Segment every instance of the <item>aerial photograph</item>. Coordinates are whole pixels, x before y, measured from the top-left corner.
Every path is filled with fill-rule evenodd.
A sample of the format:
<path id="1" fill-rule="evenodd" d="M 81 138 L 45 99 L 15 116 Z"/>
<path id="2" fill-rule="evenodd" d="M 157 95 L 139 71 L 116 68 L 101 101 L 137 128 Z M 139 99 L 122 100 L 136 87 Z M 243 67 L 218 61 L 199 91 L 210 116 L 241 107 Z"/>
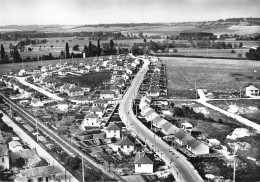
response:
<path id="1" fill-rule="evenodd" d="M 0 0 L 0 182 L 184 182 L 260 182 L 260 0 L 28 0 Z"/>

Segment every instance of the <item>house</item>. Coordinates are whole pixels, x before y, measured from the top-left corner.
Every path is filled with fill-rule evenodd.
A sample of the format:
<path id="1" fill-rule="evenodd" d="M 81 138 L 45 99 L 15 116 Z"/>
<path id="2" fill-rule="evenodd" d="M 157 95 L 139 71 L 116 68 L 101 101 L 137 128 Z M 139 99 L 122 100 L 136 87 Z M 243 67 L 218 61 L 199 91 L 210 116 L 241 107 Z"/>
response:
<path id="1" fill-rule="evenodd" d="M 126 74 L 122 75 L 122 78 L 126 81 L 127 79 L 128 81 L 130 77 Z"/>
<path id="2" fill-rule="evenodd" d="M 44 106 L 43 101 L 42 103 L 39 99 L 33 98 L 31 101 L 31 106 L 36 107 L 43 107 Z"/>
<path id="3" fill-rule="evenodd" d="M 58 71 L 58 75 L 61 76 L 66 76 L 67 75 L 67 71 L 63 70 L 64 69 L 59 69 Z"/>
<path id="4" fill-rule="evenodd" d="M 157 127 L 157 124 L 162 120 L 163 120 L 159 115 L 155 117 L 152 121 L 152 125 L 156 127 Z"/>
<path id="5" fill-rule="evenodd" d="M 132 73 L 133 75 L 133 71 L 132 70 L 127 68 L 126 71 L 126 73 L 131 75 Z"/>
<path id="6" fill-rule="evenodd" d="M 254 97 L 259 96 L 259 89 L 252 85 L 251 85 L 247 87 L 246 88 L 246 96 L 249 97 Z"/>
<path id="7" fill-rule="evenodd" d="M 21 143 L 17 141 L 12 141 L 8 143 L 9 146 L 9 150 L 12 152 L 18 152 L 22 150 L 23 150 L 23 148 Z"/>
<path id="8" fill-rule="evenodd" d="M 3 169 L 9 169 L 10 167 L 9 162 L 9 158 L 8 149 L 6 145 L 4 144 L 0 144 L 0 170 Z"/>
<path id="9" fill-rule="evenodd" d="M 37 149 L 27 149 L 23 150 L 16 152 L 11 153 L 10 156 L 12 163 L 16 163 L 14 162 L 19 158 L 23 158 L 25 161 L 26 162 L 35 155 L 37 155 L 36 150 Z"/>
<path id="10" fill-rule="evenodd" d="M 25 69 L 21 69 L 18 73 L 18 76 L 22 76 L 26 75 L 26 70 Z"/>
<path id="11" fill-rule="evenodd" d="M 64 100 L 58 103 L 58 110 L 66 112 L 70 109 L 71 105 L 71 101 L 69 100 Z"/>
<path id="12" fill-rule="evenodd" d="M 99 119 L 102 118 L 103 114 L 104 114 L 105 108 L 101 106 L 94 106 L 96 107 L 92 108 L 90 112 L 97 115 Z"/>
<path id="13" fill-rule="evenodd" d="M 108 104 L 106 100 L 100 99 L 98 99 L 93 102 L 93 106 L 101 106 L 105 108 L 109 105 Z"/>
<path id="14" fill-rule="evenodd" d="M 135 173 L 153 173 L 154 171 L 154 155 L 152 153 L 144 152 L 140 152 L 136 154 L 134 161 L 135 169 Z"/>
<path id="15" fill-rule="evenodd" d="M 147 112 L 152 111 L 154 110 L 147 105 L 145 105 L 145 106 L 141 108 L 141 114 L 142 116 L 146 116 Z"/>
<path id="16" fill-rule="evenodd" d="M 186 147 L 189 151 L 195 155 L 198 155 L 209 154 L 209 146 L 208 146 L 203 143 L 199 141 L 194 138 L 192 140 L 188 141 Z"/>
<path id="17" fill-rule="evenodd" d="M 114 92 L 116 94 L 120 94 L 120 88 L 117 86 L 114 85 L 110 87 L 110 91 Z"/>
<path id="18" fill-rule="evenodd" d="M 106 135 L 106 138 L 112 138 L 114 137 L 118 139 L 121 137 L 122 127 L 118 124 L 114 122 L 113 122 L 109 124 L 105 131 Z"/>
<path id="19" fill-rule="evenodd" d="M 41 72 L 47 72 L 48 70 L 48 68 L 44 66 L 41 67 Z"/>
<path id="20" fill-rule="evenodd" d="M 113 99 L 115 97 L 115 93 L 113 91 L 109 90 L 105 90 L 100 93 L 100 98 L 103 99 Z"/>
<path id="21" fill-rule="evenodd" d="M 190 134 L 185 132 L 186 131 L 181 130 L 180 131 L 174 134 L 175 140 L 175 142 L 179 144 L 181 146 L 187 145 L 187 144 L 189 141 L 194 139 Z"/>
<path id="22" fill-rule="evenodd" d="M 146 92 L 147 95 L 153 97 L 159 97 L 160 93 L 159 88 L 156 86 L 150 86 L 149 90 Z"/>
<path id="23" fill-rule="evenodd" d="M 180 129 L 176 126 L 167 121 L 167 122 L 164 123 L 161 127 L 161 132 L 165 134 L 166 135 L 171 135 L 177 133 Z"/>
<path id="24" fill-rule="evenodd" d="M 159 115 L 153 110 L 149 110 L 146 114 L 145 112 L 145 118 L 147 121 L 151 121 Z"/>
<path id="25" fill-rule="evenodd" d="M 181 128 L 185 130 L 186 131 L 191 132 L 193 128 L 193 127 L 190 123 L 186 122 L 185 123 L 181 123 Z"/>
<path id="26" fill-rule="evenodd" d="M 81 127 L 80 128 L 84 131 L 85 131 L 85 127 L 100 127 L 100 123 L 98 119 L 98 115 L 91 113 L 89 114 L 87 114 L 84 118 L 84 119 L 81 124 Z"/>
<path id="27" fill-rule="evenodd" d="M 47 165 L 49 166 L 44 166 L 32 168 L 21 170 L 20 169 L 20 173 L 15 177 L 14 182 L 22 181 L 29 182 L 43 182 L 56 181 L 56 174 L 58 173 L 54 165 Z"/>
<path id="28" fill-rule="evenodd" d="M 33 157 L 29 158 L 26 164 L 27 167 L 30 168 L 45 166 L 49 165 L 48 164 L 47 161 L 41 158 L 37 155 L 35 154 Z"/>
<path id="29" fill-rule="evenodd" d="M 71 87 L 73 88 L 69 88 L 67 91 L 68 96 L 72 96 L 70 97 L 77 96 L 83 96 L 84 94 L 84 90 L 79 87 Z"/>
<path id="30" fill-rule="evenodd" d="M 207 139 L 207 143 L 210 147 L 215 146 L 220 146 L 221 144 L 219 140 L 215 139 Z"/>
<path id="31" fill-rule="evenodd" d="M 135 148 L 135 138 L 134 138 L 130 136 L 125 136 L 123 137 L 119 140 L 117 144 L 118 146 L 118 150 L 119 150 L 126 154 L 130 154 L 130 153 L 134 152 Z"/>

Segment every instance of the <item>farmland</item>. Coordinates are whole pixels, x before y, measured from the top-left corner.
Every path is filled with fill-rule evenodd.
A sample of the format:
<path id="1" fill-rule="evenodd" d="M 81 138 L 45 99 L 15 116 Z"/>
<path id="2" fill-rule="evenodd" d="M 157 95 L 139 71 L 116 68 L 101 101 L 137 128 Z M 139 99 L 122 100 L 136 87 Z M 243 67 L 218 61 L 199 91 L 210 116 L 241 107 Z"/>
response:
<path id="1" fill-rule="evenodd" d="M 194 92 L 195 87 L 200 88 L 206 89 L 212 91 L 221 91 L 225 92 L 230 91 L 239 91 L 240 87 L 243 89 L 250 83 L 255 83 L 259 82 L 260 78 L 259 71 L 260 73 L 260 62 L 245 60 L 238 60 L 216 59 L 189 58 L 180 58 L 160 57 L 166 64 L 167 68 L 168 90 L 170 97 L 187 98 L 185 92 Z M 179 93 L 176 95 L 172 93 Z"/>

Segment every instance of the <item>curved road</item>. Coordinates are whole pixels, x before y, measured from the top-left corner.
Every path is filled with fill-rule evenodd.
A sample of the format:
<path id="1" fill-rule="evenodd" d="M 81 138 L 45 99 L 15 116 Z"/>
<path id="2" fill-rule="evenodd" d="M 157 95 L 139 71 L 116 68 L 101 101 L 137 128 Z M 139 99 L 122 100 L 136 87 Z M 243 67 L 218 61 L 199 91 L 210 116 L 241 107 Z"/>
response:
<path id="1" fill-rule="evenodd" d="M 171 171 L 177 181 L 197 182 L 204 181 L 201 177 L 190 163 L 186 159 L 185 157 L 175 150 L 170 147 L 169 145 L 156 135 L 139 121 L 134 114 L 132 108 L 133 102 L 141 84 L 144 76 L 148 70 L 148 66 L 151 62 L 147 59 L 139 58 L 144 61 L 144 65 L 137 74 L 132 82 L 131 86 L 128 89 L 120 103 L 119 108 L 119 114 L 122 120 L 130 130 L 134 133 L 150 147 L 159 157 L 165 161 L 168 166 L 170 166 Z"/>

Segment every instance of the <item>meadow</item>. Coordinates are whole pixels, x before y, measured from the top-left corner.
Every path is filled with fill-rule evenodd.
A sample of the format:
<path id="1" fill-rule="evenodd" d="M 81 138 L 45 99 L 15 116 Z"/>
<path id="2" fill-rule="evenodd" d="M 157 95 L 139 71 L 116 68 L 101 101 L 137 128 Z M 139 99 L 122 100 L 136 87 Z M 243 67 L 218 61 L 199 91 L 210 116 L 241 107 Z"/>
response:
<path id="1" fill-rule="evenodd" d="M 187 58 L 165 57 L 160 57 L 166 64 L 167 71 L 168 87 L 168 92 L 170 97 L 187 98 L 191 98 L 184 93 L 191 92 L 195 92 L 195 87 L 213 91 L 221 91 L 225 92 L 230 91 L 237 91 L 241 88 L 243 89 L 251 83 L 255 83 L 260 82 L 260 62 L 247 60 L 238 60 L 218 59 L 196 58 Z"/>

